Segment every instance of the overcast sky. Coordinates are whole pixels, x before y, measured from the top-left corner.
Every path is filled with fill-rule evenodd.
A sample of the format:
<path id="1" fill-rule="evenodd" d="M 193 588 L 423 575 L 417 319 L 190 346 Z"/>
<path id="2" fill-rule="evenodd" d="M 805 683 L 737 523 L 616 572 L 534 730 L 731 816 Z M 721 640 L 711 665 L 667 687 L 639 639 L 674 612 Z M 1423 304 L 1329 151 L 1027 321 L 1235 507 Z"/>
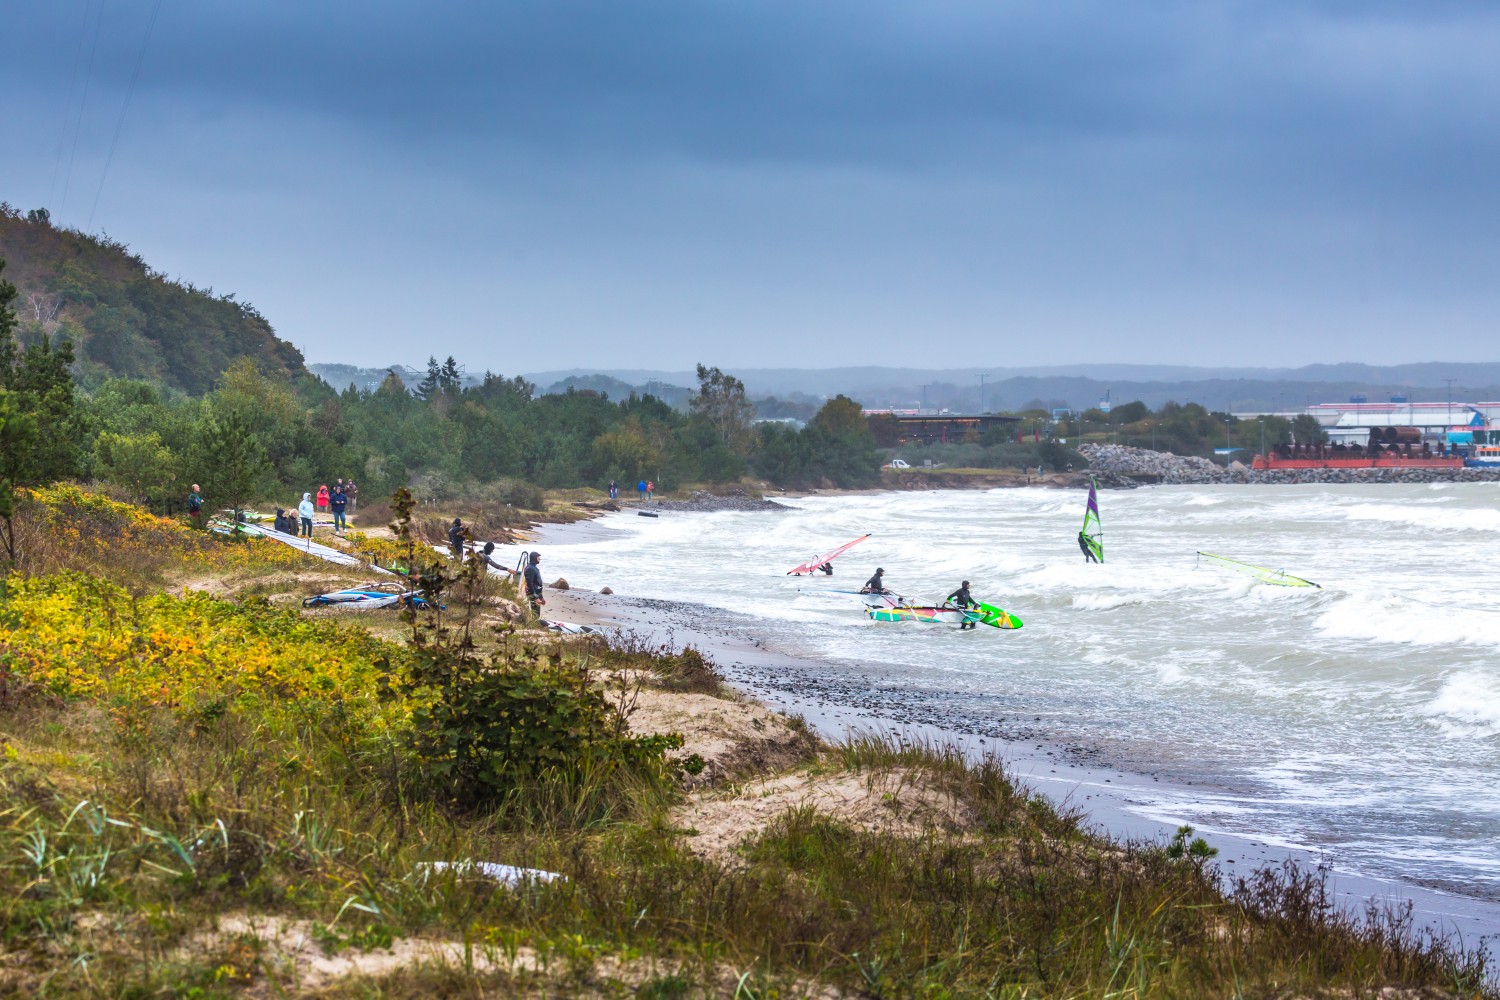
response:
<path id="1" fill-rule="evenodd" d="M 121 240 L 168 274 L 252 301 L 310 360 L 380 364 L 454 353 L 472 369 L 755 367 L 877 364 L 948 367 L 1106 361 L 1294 365 L 1320 361 L 1495 360 L 1500 323 L 1500 5 L 1476 2 L 942 2 L 745 2 L 347 3 L 340 0 L 52 0 L 5 4 L 0 199 Z"/>

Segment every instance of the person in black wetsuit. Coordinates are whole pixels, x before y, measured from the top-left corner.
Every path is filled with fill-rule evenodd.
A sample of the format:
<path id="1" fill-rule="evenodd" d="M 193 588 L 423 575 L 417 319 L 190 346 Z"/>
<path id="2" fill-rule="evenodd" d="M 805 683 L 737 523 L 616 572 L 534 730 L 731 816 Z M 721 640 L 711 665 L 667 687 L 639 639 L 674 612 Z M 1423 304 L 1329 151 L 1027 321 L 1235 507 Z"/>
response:
<path id="1" fill-rule="evenodd" d="M 534 551 L 529 554 L 529 561 L 524 572 L 524 578 L 526 597 L 534 614 L 540 617 L 542 607 L 545 603 L 543 592 L 544 586 L 539 566 L 540 554 Z"/>
<path id="2" fill-rule="evenodd" d="M 969 589 L 970 585 L 969 581 L 964 580 L 959 588 L 946 597 L 946 603 L 956 607 L 966 609 L 976 607 L 977 603 L 972 597 Z M 960 629 L 964 630 L 977 628 L 977 622 L 966 620 L 960 624 Z"/>
<path id="3" fill-rule="evenodd" d="M 495 543 L 492 541 L 486 543 L 484 547 L 478 553 L 488 567 L 496 569 L 512 576 L 519 575 L 517 571 L 493 561 L 492 554 L 495 548 Z"/>
<path id="4" fill-rule="evenodd" d="M 463 557 L 465 529 L 460 518 L 455 517 L 448 531 L 448 539 L 453 558 L 460 561 Z"/>
<path id="5" fill-rule="evenodd" d="M 831 562 L 827 562 L 816 568 L 821 571 L 828 576 L 833 576 L 833 568 Z"/>
<path id="6" fill-rule="evenodd" d="M 866 594 L 888 594 L 891 592 L 884 586 L 883 579 L 883 568 L 877 568 L 874 575 L 870 578 L 859 593 Z"/>
<path id="7" fill-rule="evenodd" d="M 1096 557 L 1087 537 L 1081 530 L 1078 535 L 1078 542 L 1079 546 L 1086 558 L 1086 562 L 1097 563 L 1101 561 Z"/>

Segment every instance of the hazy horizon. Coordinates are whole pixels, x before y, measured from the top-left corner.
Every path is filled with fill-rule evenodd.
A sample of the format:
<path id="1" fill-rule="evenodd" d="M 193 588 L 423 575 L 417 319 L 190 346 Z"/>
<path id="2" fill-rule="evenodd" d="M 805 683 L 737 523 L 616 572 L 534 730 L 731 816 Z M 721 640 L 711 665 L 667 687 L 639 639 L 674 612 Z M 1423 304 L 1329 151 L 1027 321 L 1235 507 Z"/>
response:
<path id="1" fill-rule="evenodd" d="M 1500 318 L 1497 168 L 1500 164 L 1500 10 L 1476 3 L 1050 4 L 767 4 L 733 8 L 661 2 L 486 9 L 448 4 L 371 14 L 351 3 L 187 6 L 148 0 L 76 0 L 15 9 L 8 20 L 17 44 L 0 68 L 10 107 L 0 199 L 124 241 L 159 271 L 251 301 L 313 362 L 455 354 L 473 367 L 512 372 L 569 368 L 580 357 L 595 370 L 843 366 L 852 362 L 1017 367 L 1140 362 L 1213 367 L 1406 360 L 1439 344 L 1486 344 Z"/>

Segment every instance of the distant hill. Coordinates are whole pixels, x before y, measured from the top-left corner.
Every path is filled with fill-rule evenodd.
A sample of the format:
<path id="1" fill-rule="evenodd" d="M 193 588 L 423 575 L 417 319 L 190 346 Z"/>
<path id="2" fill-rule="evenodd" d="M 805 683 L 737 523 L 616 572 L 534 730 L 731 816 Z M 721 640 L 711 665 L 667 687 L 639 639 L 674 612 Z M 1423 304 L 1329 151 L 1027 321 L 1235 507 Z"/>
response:
<path id="1" fill-rule="evenodd" d="M 1372 403 L 1403 395 L 1416 402 L 1447 399 L 1449 378 L 1455 402 L 1500 400 L 1500 363 L 1469 362 L 1461 363 L 1422 362 L 1395 366 L 1376 366 L 1356 363 L 1311 365 L 1299 368 L 1194 368 L 1185 366 L 1096 364 L 1029 368 L 901 369 L 869 366 L 825 369 L 728 369 L 743 381 L 753 399 L 767 396 L 827 398 L 842 392 L 870 407 L 927 407 L 968 410 L 1016 410 L 1035 406 L 1088 408 L 1108 397 L 1114 404 L 1139 399 L 1154 408 L 1168 401 L 1195 401 L 1212 410 L 1253 411 L 1300 410 L 1309 402 L 1341 402 L 1362 394 Z M 571 369 L 527 374 L 527 378 L 541 385 L 596 375 L 638 384 L 654 380 L 694 385 L 694 375 L 684 371 Z M 982 401 L 980 375 L 985 375 Z"/>
<path id="2" fill-rule="evenodd" d="M 277 337 L 269 322 L 249 304 L 169 279 L 153 270 L 123 243 L 52 226 L 42 211 L 23 214 L 0 202 L 0 259 L 7 261 L 3 277 L 18 287 L 17 311 L 22 324 L 21 339 L 64 335 L 73 341 L 79 357 L 80 378 L 87 385 L 112 375 L 147 380 L 197 395 L 210 390 L 221 373 L 240 357 L 253 357 L 266 371 L 295 376 L 306 372 L 299 350 Z"/>
<path id="3" fill-rule="evenodd" d="M 421 370 L 399 363 L 380 368 L 372 368 L 340 363 L 314 363 L 307 366 L 309 371 L 326 382 L 335 390 L 341 392 L 352 386 L 357 389 L 376 389 L 392 372 L 401 378 L 408 389 L 415 389 L 422 381 L 425 375 L 425 369 Z M 460 380 L 464 386 L 477 386 L 483 381 L 483 377 L 466 372 Z"/>

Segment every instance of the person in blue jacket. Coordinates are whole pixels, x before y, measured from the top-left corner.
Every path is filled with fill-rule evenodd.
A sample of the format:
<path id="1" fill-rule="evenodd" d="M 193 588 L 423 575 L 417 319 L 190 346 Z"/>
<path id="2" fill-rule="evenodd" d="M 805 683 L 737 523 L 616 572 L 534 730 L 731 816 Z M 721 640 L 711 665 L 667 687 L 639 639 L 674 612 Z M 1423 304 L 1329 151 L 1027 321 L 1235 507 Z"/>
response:
<path id="1" fill-rule="evenodd" d="M 329 495 L 329 505 L 334 521 L 334 532 L 338 533 L 347 529 L 346 517 L 347 497 L 341 481 L 332 488 Z"/>

